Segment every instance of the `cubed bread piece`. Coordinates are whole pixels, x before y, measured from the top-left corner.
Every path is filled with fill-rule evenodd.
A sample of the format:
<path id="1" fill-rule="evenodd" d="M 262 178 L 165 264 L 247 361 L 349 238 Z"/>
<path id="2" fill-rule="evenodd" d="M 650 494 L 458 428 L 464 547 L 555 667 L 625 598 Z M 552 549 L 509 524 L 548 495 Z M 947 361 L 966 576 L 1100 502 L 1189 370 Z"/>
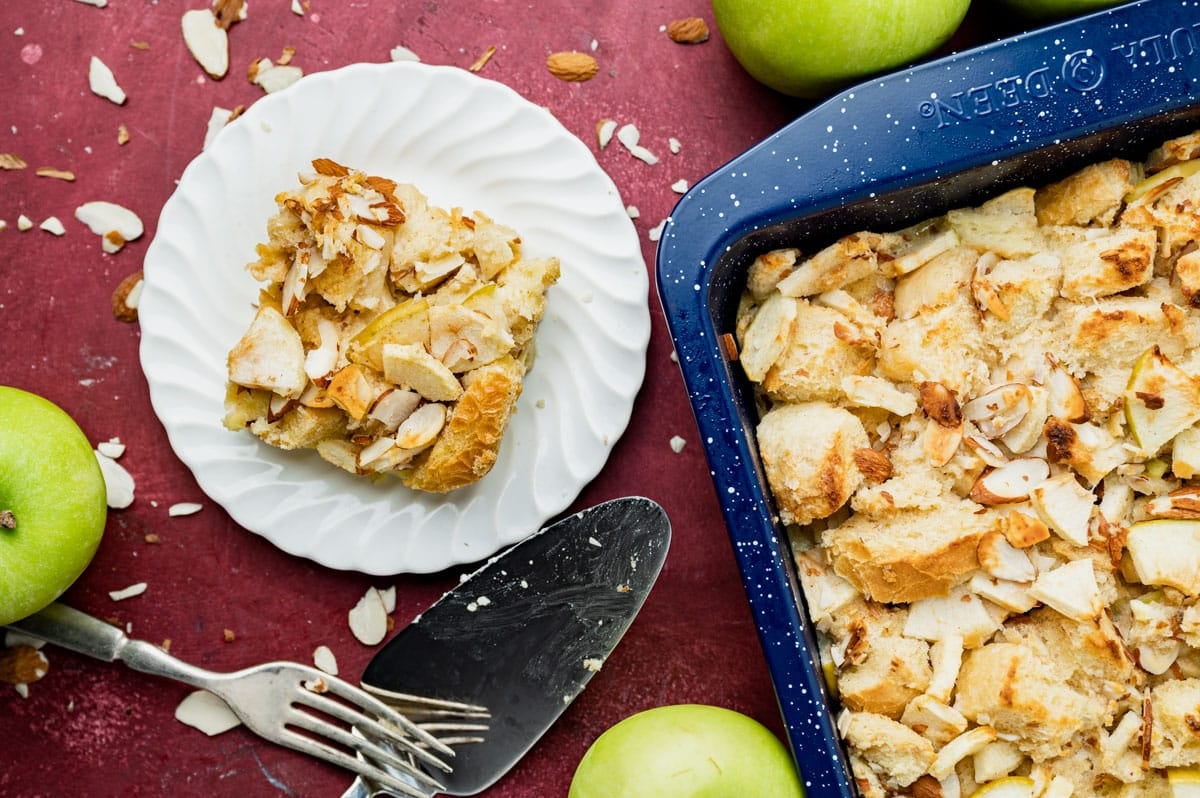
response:
<path id="1" fill-rule="evenodd" d="M 249 427 L 251 432 L 269 444 L 285 450 L 314 447 L 322 440 L 332 437 L 344 436 L 346 432 L 346 416 L 336 408 L 313 408 L 302 405 L 296 405 L 289 410 L 278 420 L 272 423 L 266 417 L 255 420 Z"/>
<path id="2" fill-rule="evenodd" d="M 1039 189 L 1035 195 L 1036 217 L 1041 225 L 1111 225 L 1122 206 L 1124 196 L 1140 177 L 1139 171 L 1128 160 L 1112 159 L 1101 163 L 1089 165 L 1062 180 Z"/>
<path id="3" fill-rule="evenodd" d="M 1067 300 L 1080 301 L 1121 293 L 1149 282 L 1153 276 L 1153 269 L 1157 246 L 1157 235 L 1153 229 L 1120 226 L 1110 229 L 1059 228 L 1055 250 L 1061 262 L 1063 275 L 1061 293 Z"/>
<path id="4" fill-rule="evenodd" d="M 889 787 L 907 787 L 925 773 L 935 757 L 935 750 L 930 742 L 903 724 L 884 716 L 867 712 L 851 712 L 839 719 L 839 729 L 848 744 Z"/>
<path id="5" fill-rule="evenodd" d="M 756 309 L 742 336 L 741 350 L 738 360 L 748 378 L 756 382 L 762 381 L 788 345 L 800 301 L 772 291 Z"/>
<path id="6" fill-rule="evenodd" d="M 977 550 L 980 539 L 993 527 L 995 520 L 973 502 L 948 497 L 941 506 L 928 510 L 902 510 L 882 521 L 863 515 L 856 515 L 822 535 L 822 544 L 836 572 L 851 582 L 869 598 L 883 602 L 910 602 L 923 598 L 946 595 L 954 585 L 966 580 L 978 566 Z"/>
<path id="7" fill-rule="evenodd" d="M 996 642 L 968 652 L 958 678 L 955 708 L 973 722 L 992 726 L 1002 735 L 1009 735 L 1022 751 L 1038 761 L 1059 755 L 1088 721 L 1090 697 L 1079 692 L 1063 682 L 1054 663 L 1028 646 L 1004 642 Z"/>
<path id="8" fill-rule="evenodd" d="M 1200 172 L 1181 176 L 1177 179 L 1165 172 L 1144 181 L 1144 185 L 1155 181 L 1155 185 L 1129 201 L 1121 215 L 1122 224 L 1159 230 L 1159 252 L 1164 258 L 1171 259 L 1190 244 L 1200 238 L 1200 215 L 1196 211 L 1200 206 Z M 1168 178 L 1158 183 L 1154 178 Z"/>
<path id="9" fill-rule="evenodd" d="M 838 694 L 844 705 L 854 710 L 872 712 L 898 719 L 909 702 L 924 691 L 929 682 L 928 643 L 896 636 L 887 638 L 877 638 L 862 663 L 845 668 L 838 675 Z"/>
<path id="10" fill-rule="evenodd" d="M 877 267 L 875 247 L 879 241 L 879 236 L 868 233 L 856 233 L 842 238 L 795 266 L 791 273 L 779 281 L 777 288 L 784 296 L 806 297 L 837 289 L 861 279 L 875 272 Z"/>
<path id="11" fill-rule="evenodd" d="M 1146 157 L 1145 164 L 1147 171 L 1155 172 L 1179 162 L 1191 160 L 1200 155 L 1200 131 L 1195 131 L 1168 140 L 1153 149 Z"/>
<path id="12" fill-rule="evenodd" d="M 755 300 L 761 301 L 774 291 L 779 282 L 791 273 L 800 255 L 800 250 L 792 248 L 771 250 L 756 257 L 749 268 L 747 276 L 747 289 Z"/>
<path id="13" fill-rule="evenodd" d="M 956 300 L 934 311 L 908 319 L 898 319 L 889 323 L 882 334 L 878 357 L 878 367 L 880 375 L 898 382 L 919 383 L 923 381 L 939 382 L 959 395 L 974 393 L 989 383 L 988 370 L 980 356 L 989 351 L 978 314 L 968 299 L 959 296 Z"/>
<path id="14" fill-rule="evenodd" d="M 516 347 L 524 348 L 532 338 L 544 314 L 547 290 L 560 278 L 560 261 L 556 258 L 523 258 L 514 263 L 502 272 L 498 279 L 498 290 L 504 312 Z"/>
<path id="15" fill-rule="evenodd" d="M 807 524 L 816 519 L 827 517 L 844 505 L 864 479 L 855 461 L 854 451 L 869 447 L 870 442 L 860 420 L 848 411 L 823 402 L 778 405 L 766 413 L 756 429 L 759 448 L 767 479 L 785 524 Z"/>
<path id="16" fill-rule="evenodd" d="M 873 347 L 858 342 L 858 336 L 846 318 L 838 311 L 804 301 L 798 301 L 789 339 L 762 381 L 763 388 L 774 401 L 803 402 L 814 400 L 836 401 L 842 397 L 842 378 L 849 375 L 865 375 L 870 373 L 874 362 Z"/>
<path id="17" fill-rule="evenodd" d="M 1200 679 L 1190 678 L 1164 682 L 1151 689 L 1150 704 L 1152 712 L 1149 753 L 1149 766 L 1157 768 L 1179 766 L 1195 766 L 1200 764 Z"/>
<path id="18" fill-rule="evenodd" d="M 1085 387 L 1090 390 L 1089 404 L 1095 412 L 1105 412 L 1119 400 L 1128 383 L 1133 364 L 1144 351 L 1157 344 L 1165 356 L 1173 361 L 1181 358 L 1185 350 L 1196 345 L 1196 323 L 1189 319 L 1184 308 L 1141 297 L 1108 297 L 1084 304 L 1063 302 L 1058 305 L 1054 325 L 1057 330 L 1061 348 L 1054 354 L 1076 376 L 1087 375 Z"/>
<path id="19" fill-rule="evenodd" d="M 1034 189 L 1023 187 L 1013 189 L 974 208 L 955 209 L 947 213 L 946 218 L 962 244 L 982 252 L 992 252 L 1007 259 L 1027 257 L 1043 250 L 1044 242 L 1035 214 Z"/>
<path id="20" fill-rule="evenodd" d="M 1009 352 L 1020 352 L 1023 345 L 1017 342 L 1027 330 L 1041 326 L 1061 288 L 1064 271 L 1059 258 L 1052 254 L 1042 252 L 1026 258 L 1016 259 L 1001 259 L 990 266 L 984 274 L 977 274 L 972 286 L 985 301 L 981 305 L 987 312 L 982 313 L 982 320 L 987 339 L 1007 357 Z"/>
<path id="21" fill-rule="evenodd" d="M 897 278 L 894 293 L 894 309 L 896 318 L 907 319 L 951 303 L 963 292 L 968 290 L 975 265 L 979 258 L 979 253 L 971 248 L 959 246 L 943 252 L 912 272 Z"/>

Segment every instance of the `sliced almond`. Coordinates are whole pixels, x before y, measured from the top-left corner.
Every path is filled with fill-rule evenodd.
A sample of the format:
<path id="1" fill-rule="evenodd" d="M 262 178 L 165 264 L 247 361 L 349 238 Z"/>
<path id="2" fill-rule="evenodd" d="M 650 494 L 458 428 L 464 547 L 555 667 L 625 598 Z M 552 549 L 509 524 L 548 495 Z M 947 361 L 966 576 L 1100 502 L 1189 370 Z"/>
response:
<path id="1" fill-rule="evenodd" d="M 370 587 L 349 612 L 348 617 L 349 626 L 355 638 L 365 645 L 378 645 L 386 635 L 388 624 L 388 615 L 380 592 L 374 587 Z"/>
<path id="2" fill-rule="evenodd" d="M 1144 509 L 1147 515 L 1155 518 L 1176 519 L 1200 519 L 1200 487 L 1191 486 L 1172 492 L 1164 496 L 1153 497 L 1145 504 Z"/>
<path id="3" fill-rule="evenodd" d="M 123 509 L 130 506 L 134 499 L 135 484 L 132 475 L 120 464 L 98 451 L 95 452 L 105 482 L 107 505 L 113 509 Z"/>
<path id="4" fill-rule="evenodd" d="M 1049 366 L 1047 374 L 1046 388 L 1049 392 L 1047 409 L 1049 415 L 1073 423 L 1081 423 L 1087 421 L 1090 414 L 1078 380 L 1068 372 L 1051 355 L 1045 356 Z"/>
<path id="5" fill-rule="evenodd" d="M 94 233 L 102 237 L 102 249 L 112 255 L 127 242 L 140 238 L 144 231 L 144 226 L 139 216 L 132 211 L 115 203 L 104 201 L 90 201 L 82 204 L 75 209 L 75 218 L 86 225 Z"/>
<path id="6" fill-rule="evenodd" d="M 928 417 L 944 427 L 951 428 L 960 427 L 964 417 L 954 392 L 940 382 L 924 381 L 918 386 L 920 403 L 922 409 Z"/>
<path id="7" fill-rule="evenodd" d="M 444 404 L 430 402 L 422 406 L 405 419 L 398 429 L 396 435 L 396 440 L 400 447 L 408 450 L 421 449 L 431 445 L 443 428 L 446 418 L 446 409 Z"/>
<path id="8" fill-rule="evenodd" d="M 92 56 L 89 63 L 89 87 L 93 93 L 121 106 L 126 100 L 126 94 L 118 84 L 111 69 L 96 56 Z"/>
<path id="9" fill-rule="evenodd" d="M 417 408 L 421 401 L 420 394 L 414 391 L 398 388 L 394 388 L 381 395 L 369 412 L 369 417 L 378 422 L 389 432 L 395 431 Z"/>
<path id="10" fill-rule="evenodd" d="M 1009 432 L 1021 422 L 1031 410 L 1033 398 L 1028 387 L 1018 382 L 995 387 L 966 403 L 962 409 L 962 414 L 965 419 L 974 423 L 983 435 L 989 439 L 999 438 Z"/>
<path id="11" fill-rule="evenodd" d="M 197 690 L 185 697 L 175 710 L 175 718 L 183 723 L 199 730 L 210 736 L 214 736 L 236 727 L 241 723 L 236 714 L 217 696 L 205 690 Z"/>
<path id="12" fill-rule="evenodd" d="M 970 498 L 980 504 L 987 505 L 995 505 L 1021 502 L 1029 498 L 1030 491 L 1049 477 L 1049 466 L 1047 462 L 1039 458 L 1024 457 L 1011 460 L 1004 466 L 987 471 L 976 481 L 970 493 Z"/>
<path id="13" fill-rule="evenodd" d="M 939 467 L 946 465 L 956 454 L 964 438 L 964 427 L 961 423 L 955 427 L 948 427 L 931 418 L 927 424 L 922 441 L 922 449 L 934 466 Z"/>
<path id="14" fill-rule="evenodd" d="M 600 120 L 596 125 L 596 130 L 597 142 L 599 149 L 605 149 L 610 142 L 617 128 L 617 121 L 606 118 Z"/>
<path id="15" fill-rule="evenodd" d="M 183 37 L 186 45 L 193 57 L 209 76 L 215 79 L 221 79 L 227 74 L 229 66 L 229 45 L 227 32 L 218 21 L 210 9 L 194 9 L 185 12 L 182 16 L 181 24 Z"/>
<path id="16" fill-rule="evenodd" d="M 338 675 L 338 667 L 336 659 L 331 649 L 325 645 L 319 645 L 313 652 L 313 661 L 315 666 L 320 670 L 334 676 Z"/>

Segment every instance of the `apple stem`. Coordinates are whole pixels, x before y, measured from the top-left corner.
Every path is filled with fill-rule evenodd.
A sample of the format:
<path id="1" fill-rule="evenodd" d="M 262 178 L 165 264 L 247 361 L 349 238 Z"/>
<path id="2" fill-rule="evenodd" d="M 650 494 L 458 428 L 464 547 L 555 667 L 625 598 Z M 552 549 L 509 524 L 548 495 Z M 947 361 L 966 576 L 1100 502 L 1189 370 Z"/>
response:
<path id="1" fill-rule="evenodd" d="M 0 510 L 0 527 L 7 529 L 15 529 L 16 525 L 16 519 L 14 513 L 10 510 L 6 509 L 4 510 Z"/>

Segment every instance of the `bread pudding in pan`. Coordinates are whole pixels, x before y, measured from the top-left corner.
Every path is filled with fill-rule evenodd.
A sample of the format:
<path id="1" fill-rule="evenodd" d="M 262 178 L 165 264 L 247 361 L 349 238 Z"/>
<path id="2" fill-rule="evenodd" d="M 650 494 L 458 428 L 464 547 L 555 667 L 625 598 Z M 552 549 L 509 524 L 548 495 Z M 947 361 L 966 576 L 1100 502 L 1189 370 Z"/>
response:
<path id="1" fill-rule="evenodd" d="M 1171 796 L 1171 782 L 1200 779 L 1200 137 L 1199 132 L 1166 141 L 1140 162 L 1119 158 L 1094 163 L 1048 186 L 1017 188 L 897 231 L 856 231 L 819 250 L 773 249 L 752 261 L 736 317 L 737 358 L 760 404 L 755 436 L 766 480 L 790 539 L 809 617 L 817 629 L 822 665 L 839 702 L 837 724 L 862 796 L 968 796 L 972 793 L 1021 796 Z"/>

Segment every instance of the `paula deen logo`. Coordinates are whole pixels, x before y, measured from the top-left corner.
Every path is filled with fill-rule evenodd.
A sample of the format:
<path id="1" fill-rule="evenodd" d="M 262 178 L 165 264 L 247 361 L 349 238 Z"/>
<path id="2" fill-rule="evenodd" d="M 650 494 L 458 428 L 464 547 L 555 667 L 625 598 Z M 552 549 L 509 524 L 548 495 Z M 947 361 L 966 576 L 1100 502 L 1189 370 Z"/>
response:
<path id="1" fill-rule="evenodd" d="M 1086 94 L 1100 87 L 1113 68 L 1143 69 L 1170 65 L 1200 55 L 1200 22 L 1188 27 L 1179 27 L 1167 33 L 1142 38 L 1113 46 L 1107 54 L 1090 49 L 1082 49 L 1066 54 L 1059 64 L 1040 67 L 1026 73 L 1006 76 L 995 81 L 978 85 L 945 97 L 932 96 L 918 106 L 919 116 L 936 122 L 937 128 L 986 117 L 1003 110 L 1036 103 L 1057 91 L 1065 91 Z"/>

